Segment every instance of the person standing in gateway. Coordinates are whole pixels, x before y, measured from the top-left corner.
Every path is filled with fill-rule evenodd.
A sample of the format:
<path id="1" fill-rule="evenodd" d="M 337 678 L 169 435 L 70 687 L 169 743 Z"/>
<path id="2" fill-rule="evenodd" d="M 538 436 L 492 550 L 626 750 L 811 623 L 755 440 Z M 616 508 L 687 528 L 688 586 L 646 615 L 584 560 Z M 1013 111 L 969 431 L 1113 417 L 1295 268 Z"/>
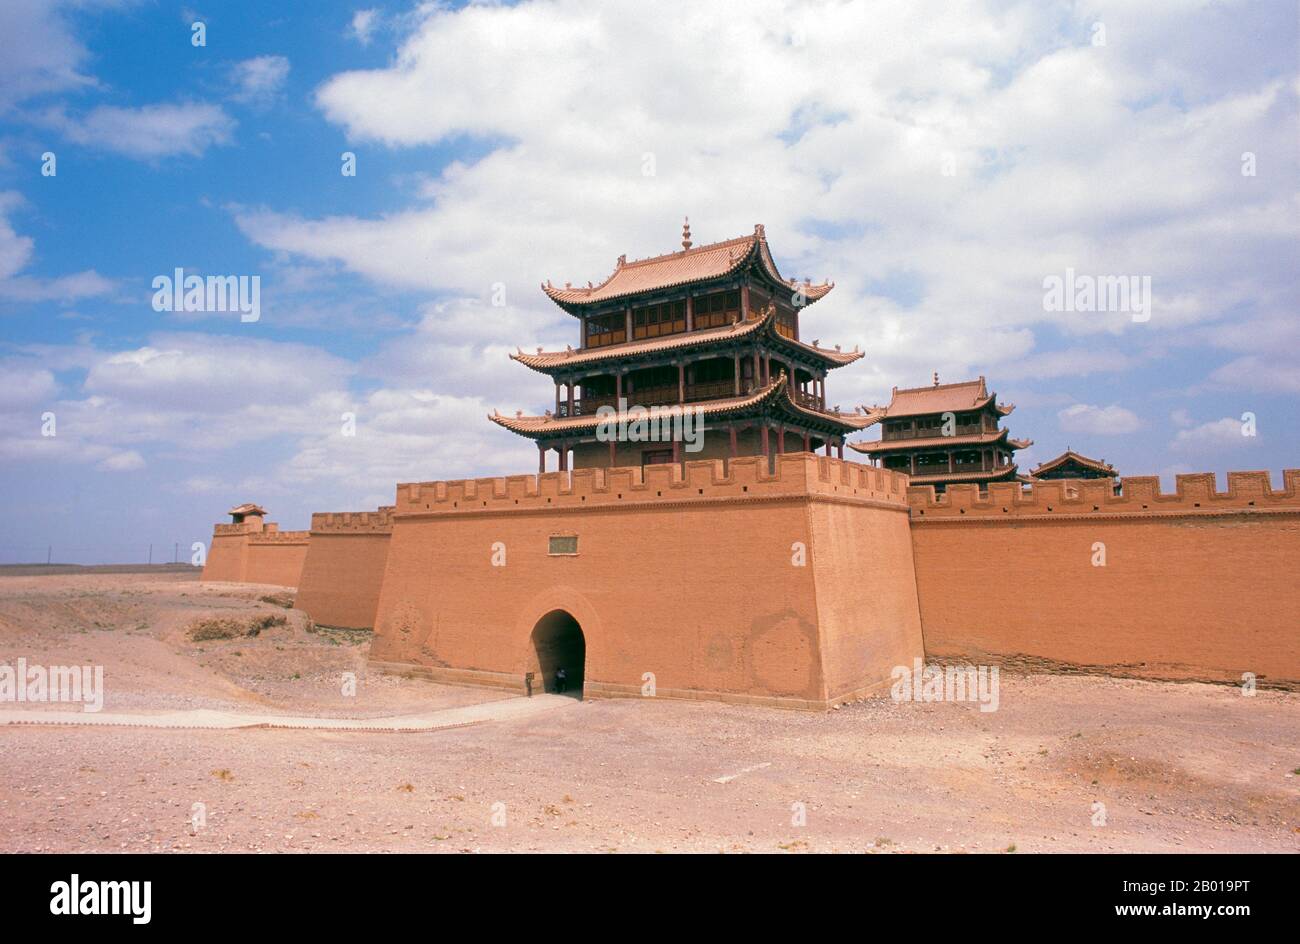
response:
<path id="1" fill-rule="evenodd" d="M 567 675 L 566 671 L 562 666 L 556 669 L 556 689 L 557 693 L 565 693 L 567 686 Z"/>

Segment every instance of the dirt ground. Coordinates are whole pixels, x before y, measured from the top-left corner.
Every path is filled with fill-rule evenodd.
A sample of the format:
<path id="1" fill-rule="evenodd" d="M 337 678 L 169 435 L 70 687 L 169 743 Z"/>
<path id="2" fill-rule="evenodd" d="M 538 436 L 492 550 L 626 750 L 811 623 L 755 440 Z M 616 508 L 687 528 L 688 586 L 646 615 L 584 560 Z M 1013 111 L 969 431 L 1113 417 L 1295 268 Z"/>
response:
<path id="1" fill-rule="evenodd" d="M 0 726 L 0 851 L 410 851 L 807 852 L 1300 851 L 1300 694 L 1128 680 L 1002 673 L 999 710 L 982 714 L 974 704 L 864 702 L 824 714 L 648 699 L 567 703 L 556 709 L 422 733 L 258 728 L 219 730 L 21 724 Z M 275 603 L 276 588 L 198 583 L 190 573 L 0 576 L 0 664 L 103 665 L 106 691 L 103 711 L 141 716 L 193 709 L 340 718 L 377 718 L 459 708 L 502 699 L 501 693 L 368 673 L 366 635 L 311 631 L 305 615 Z M 199 619 L 286 616 L 256 636 L 193 642 L 185 630 Z M 0 704 L 0 709 L 69 711 L 67 704 Z M 343 695 L 344 672 L 356 674 L 356 695 Z"/>

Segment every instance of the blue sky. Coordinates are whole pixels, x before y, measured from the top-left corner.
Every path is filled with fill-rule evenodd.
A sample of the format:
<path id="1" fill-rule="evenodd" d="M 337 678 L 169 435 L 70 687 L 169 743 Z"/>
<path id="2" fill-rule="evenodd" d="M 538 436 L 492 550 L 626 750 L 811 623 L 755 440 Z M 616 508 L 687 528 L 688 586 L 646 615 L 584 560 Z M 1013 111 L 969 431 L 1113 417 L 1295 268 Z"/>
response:
<path id="1" fill-rule="evenodd" d="M 1072 447 L 1136 474 L 1269 469 L 1299 466 L 1300 328 L 1297 321 L 1297 19 L 1287 3 L 984 3 L 941 5 L 758 2 L 730 5 L 569 2 L 497 4 L 19 2 L 0 10 L 0 469 L 4 482 L 0 559 L 128 560 L 206 539 L 229 505 L 260 500 L 285 527 L 304 527 L 312 510 L 362 509 L 391 500 L 395 482 L 532 471 L 536 451 L 485 420 L 491 409 L 540 411 L 553 396 L 545 379 L 506 359 L 514 348 L 576 343 L 575 323 L 541 296 L 538 282 L 602 280 L 623 252 L 633 259 L 674 249 L 686 213 L 698 243 L 738 236 L 762 221 L 784 274 L 836 280 L 836 290 L 804 315 L 807 336 L 866 350 L 867 358 L 828 380 L 828 396 L 843 406 L 888 402 L 890 387 L 980 376 L 1017 409 L 1007 422 L 1014 435 L 1035 440 L 1022 468 Z M 262 317 L 153 311 L 151 281 L 180 267 L 191 273 L 261 277 Z M 1151 313 L 1047 311 L 1043 281 L 1071 269 L 1082 275 L 1151 278 Z M 356 176 L 340 174 L 343 152 L 356 154 Z M 206 24 L 206 46 L 191 44 L 193 22 Z M 1242 436 L 1242 414 L 1254 413 L 1256 436 Z M 346 412 L 356 413 L 356 436 L 341 435 Z M 57 174 L 41 175 L 44 153 L 55 154 Z M 55 414 L 57 435 L 42 436 L 44 414 Z"/>

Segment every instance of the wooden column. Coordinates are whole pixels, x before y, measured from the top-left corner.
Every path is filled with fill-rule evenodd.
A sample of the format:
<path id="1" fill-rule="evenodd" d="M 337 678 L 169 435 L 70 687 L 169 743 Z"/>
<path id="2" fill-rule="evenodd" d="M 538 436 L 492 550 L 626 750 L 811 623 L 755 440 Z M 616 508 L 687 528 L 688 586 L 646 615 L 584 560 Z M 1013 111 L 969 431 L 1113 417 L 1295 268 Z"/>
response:
<path id="1" fill-rule="evenodd" d="M 810 436 L 806 431 L 803 435 L 803 452 L 810 452 L 812 451 L 810 443 Z"/>
<path id="2" fill-rule="evenodd" d="M 674 439 L 672 443 L 673 449 L 673 462 L 676 464 L 680 464 L 681 460 L 681 439 Z"/>
<path id="3" fill-rule="evenodd" d="M 633 340 L 633 333 L 632 310 L 630 307 L 625 310 L 625 340 L 629 342 Z"/>
<path id="4" fill-rule="evenodd" d="M 740 320 L 743 321 L 749 319 L 750 307 L 749 285 L 746 283 L 741 286 L 741 295 Z"/>
<path id="5" fill-rule="evenodd" d="M 778 454 L 784 454 L 786 450 L 785 447 L 785 437 L 786 429 L 784 425 L 781 425 L 778 429 Z"/>
<path id="6" fill-rule="evenodd" d="M 546 470 L 546 447 L 544 443 L 538 440 L 539 462 L 539 474 L 544 474 Z"/>
<path id="7" fill-rule="evenodd" d="M 574 416 L 574 390 L 575 384 L 573 380 L 570 380 L 567 385 L 567 396 L 568 416 Z"/>
<path id="8" fill-rule="evenodd" d="M 622 370 L 615 373 L 616 385 L 615 409 L 621 409 L 621 401 L 623 396 L 622 383 Z"/>
<path id="9" fill-rule="evenodd" d="M 736 427 L 732 425 L 729 430 L 730 446 L 730 455 L 732 459 L 736 458 L 738 454 L 738 435 Z"/>
<path id="10" fill-rule="evenodd" d="M 679 375 L 679 396 L 678 403 L 681 404 L 685 402 L 685 367 L 684 363 L 680 362 L 678 363 Z"/>
<path id="11" fill-rule="evenodd" d="M 840 460 L 844 460 L 844 440 L 841 438 L 836 441 L 837 458 Z"/>
<path id="12" fill-rule="evenodd" d="M 560 416 L 561 396 L 562 383 L 557 381 L 555 389 L 555 415 Z"/>
<path id="13" fill-rule="evenodd" d="M 686 328 L 687 332 L 694 331 L 693 318 L 693 300 L 692 296 L 688 294 L 686 298 L 685 306 Z"/>
<path id="14" fill-rule="evenodd" d="M 765 382 L 770 384 L 772 381 L 771 366 L 771 356 L 768 352 L 765 356 L 764 366 Z"/>
<path id="15" fill-rule="evenodd" d="M 832 439 L 829 435 L 825 440 L 825 455 L 829 458 L 832 454 Z"/>
<path id="16" fill-rule="evenodd" d="M 755 349 L 753 356 L 753 367 L 752 371 L 754 386 L 757 388 L 763 385 L 761 377 L 759 352 Z"/>
<path id="17" fill-rule="evenodd" d="M 616 467 L 617 453 L 617 440 L 612 438 L 609 440 L 609 467 L 612 468 Z"/>
<path id="18" fill-rule="evenodd" d="M 770 457 L 770 452 L 769 429 L 767 423 L 765 422 L 761 424 L 761 436 L 762 452 L 765 457 Z"/>
<path id="19" fill-rule="evenodd" d="M 740 377 L 741 369 L 739 352 L 734 354 L 734 395 L 739 396 L 741 391 L 740 382 Z"/>

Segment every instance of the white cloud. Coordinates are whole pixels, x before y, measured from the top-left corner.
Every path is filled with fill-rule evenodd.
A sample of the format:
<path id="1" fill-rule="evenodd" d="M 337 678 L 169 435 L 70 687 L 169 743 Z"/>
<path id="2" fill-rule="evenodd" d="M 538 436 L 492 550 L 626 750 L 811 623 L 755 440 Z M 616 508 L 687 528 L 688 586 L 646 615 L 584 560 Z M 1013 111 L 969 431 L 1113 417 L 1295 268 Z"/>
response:
<path id="1" fill-rule="evenodd" d="M 1111 45 L 1088 45 L 1092 13 L 1034 5 L 950 10 L 941 18 L 909 5 L 758 2 L 721 9 L 685 2 L 648 17 L 631 4 L 560 2 L 425 8 L 388 67 L 337 74 L 316 91 L 319 108 L 351 137 L 400 149 L 472 136 L 492 145 L 475 163 L 450 165 L 405 208 L 380 216 L 313 218 L 270 208 L 236 210 L 240 230 L 269 250 L 342 266 L 384 285 L 484 299 L 496 281 L 547 338 L 574 329 L 535 289 L 539 281 L 603 279 L 616 257 L 653 255 L 673 247 L 682 214 L 691 214 L 697 243 L 743 234 L 762 221 L 787 275 L 837 278 L 837 290 L 805 315 L 810 333 L 869 351 L 870 363 L 838 381 L 843 401 L 868 400 L 893 383 L 920 383 L 936 366 L 947 375 L 1061 377 L 1130 369 L 1148 359 L 1147 346 L 1188 341 L 1195 325 L 1287 318 L 1293 291 L 1279 262 L 1300 231 L 1286 183 L 1298 170 L 1287 130 L 1296 111 L 1296 92 L 1263 56 L 1235 64 L 1203 40 L 1208 29 L 1229 50 L 1262 13 L 1156 7 L 1106 9 Z M 1070 267 L 1081 273 L 1151 275 L 1155 299 L 1150 323 L 1133 323 L 1131 316 L 1044 312 L 1041 281 Z M 1242 178 L 1237 161 L 1245 142 L 1275 162 L 1268 177 Z M 909 272 L 918 297 L 902 300 L 877 284 L 889 272 Z M 1039 349 L 1044 331 L 1091 338 L 1066 352 Z M 1231 81 L 1207 84 L 1201 71 L 1207 58 L 1237 70 Z M 1108 350 L 1091 341 L 1102 331 L 1124 339 Z M 945 156 L 954 158 L 955 176 L 940 173 Z M 1197 343 L 1223 343 L 1206 332 Z"/>
<path id="2" fill-rule="evenodd" d="M 365 46 L 369 44 L 379 21 L 379 11 L 375 9 L 363 9 L 355 12 L 350 23 L 350 33 L 361 45 Z"/>
<path id="3" fill-rule="evenodd" d="M 55 301 L 66 302 L 108 294 L 115 287 L 112 281 L 91 270 L 46 279 L 20 274 L 32 263 L 35 253 L 35 241 L 30 237 L 17 234 L 7 215 L 24 202 L 16 191 L 0 192 L 0 297 L 21 301 Z"/>
<path id="4" fill-rule="evenodd" d="M 239 102 L 264 106 L 276 98 L 281 92 L 290 70 L 290 62 L 286 57 L 277 55 L 266 55 L 237 62 L 231 68 L 231 79 L 236 88 L 231 97 Z"/>
<path id="5" fill-rule="evenodd" d="M 133 471 L 144 467 L 146 463 L 141 455 L 132 449 L 113 453 L 98 463 L 98 468 L 105 471 Z"/>
<path id="6" fill-rule="evenodd" d="M 1134 432 L 1142 427 L 1142 422 L 1136 414 L 1125 408 L 1114 404 L 1104 407 L 1080 403 L 1076 403 L 1058 412 L 1058 420 L 1063 431 L 1100 435 L 1121 435 Z"/>
<path id="7" fill-rule="evenodd" d="M 1176 449 L 1217 449 L 1225 447 L 1235 448 L 1252 444 L 1258 441 L 1258 436 L 1245 436 L 1243 420 L 1228 417 L 1189 428 L 1178 430 L 1171 446 Z"/>
<path id="8" fill-rule="evenodd" d="M 155 104 L 132 108 L 100 105 L 80 117 L 72 117 L 59 110 L 47 113 L 43 121 L 59 130 L 72 142 L 139 159 L 153 159 L 181 155 L 200 156 L 211 146 L 226 144 L 231 141 L 236 122 L 219 106 L 203 103 Z"/>
<path id="9" fill-rule="evenodd" d="M 44 366 L 39 366 L 28 361 L 8 360 L 0 362 L 0 402 L 11 408 L 18 405 L 32 405 L 51 404 L 57 393 L 57 384 L 53 373 Z M 39 429 L 39 410 L 28 410 L 26 414 L 34 429 Z"/>
<path id="10" fill-rule="evenodd" d="M 58 4 L 45 0 L 5 0 L 3 28 L 0 32 L 0 111 L 38 95 L 90 87 L 96 84 L 94 79 L 80 71 L 88 52 L 72 33 Z"/>

